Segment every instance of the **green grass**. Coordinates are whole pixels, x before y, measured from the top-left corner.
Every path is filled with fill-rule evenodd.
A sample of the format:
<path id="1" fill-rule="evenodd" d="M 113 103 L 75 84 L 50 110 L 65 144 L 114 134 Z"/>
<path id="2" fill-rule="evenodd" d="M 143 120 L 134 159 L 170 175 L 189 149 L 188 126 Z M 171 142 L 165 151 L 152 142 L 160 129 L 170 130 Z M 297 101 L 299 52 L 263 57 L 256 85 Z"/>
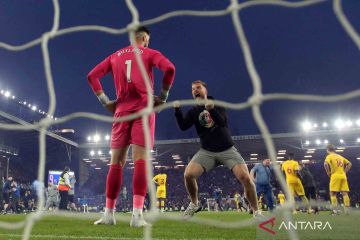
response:
<path id="1" fill-rule="evenodd" d="M 100 215 L 90 215 L 89 219 L 72 218 L 57 216 L 46 216 L 37 223 L 33 229 L 31 239 L 64 239 L 68 240 L 75 239 L 112 239 L 142 239 L 145 231 L 141 228 L 129 228 L 130 213 L 117 213 L 118 222 L 116 226 L 108 226 L 106 225 L 94 226 L 93 223 Z M 153 239 L 224 239 L 251 240 L 256 239 L 256 226 L 252 226 L 243 228 L 227 229 L 195 223 L 191 221 L 176 221 L 163 219 L 156 222 L 152 228 L 152 235 Z M 329 216 L 329 213 L 323 213 L 317 216 L 300 213 L 295 216 L 297 221 L 329 221 L 333 228 L 333 230 L 306 232 L 299 232 L 301 239 L 360 239 L 360 229 L 358 222 L 360 215 L 353 213 L 348 216 L 344 215 L 336 216 Z M 211 219 L 225 223 L 239 221 L 253 218 L 249 214 L 233 212 L 201 212 L 196 215 L 195 219 Z M 21 239 L 23 229 L 15 230 L 10 230 L 0 229 L 0 240 L 16 240 Z M 15 222 L 25 219 L 26 215 L 5 215 L 0 217 L 0 221 Z M 265 238 L 268 239 L 288 239 L 280 231 L 277 238 Z M 168 216 L 180 216 L 180 213 L 164 213 Z M 78 214 L 75 216 L 86 216 L 86 214 Z M 119 218 L 124 216 L 128 219 Z M 277 217 L 278 221 L 282 217 Z"/>
<path id="2" fill-rule="evenodd" d="M 118 218 L 117 226 L 99 225 L 94 226 L 93 223 L 98 218 L 82 219 L 52 216 L 47 216 L 40 220 L 35 226 L 33 230 L 31 239 L 122 239 L 142 239 L 144 234 L 143 228 L 129 228 L 130 214 L 119 213 L 117 216 L 127 216 L 129 220 L 126 222 Z M 176 221 L 164 219 L 156 222 L 152 228 L 152 235 L 153 239 L 255 239 L 256 231 L 255 226 L 249 227 L 242 229 L 224 229 L 211 226 L 202 225 L 187 221 Z M 196 218 L 202 218 L 232 222 L 251 218 L 251 215 L 234 212 L 219 213 L 211 212 L 201 212 L 196 214 Z M 0 240 L 21 239 L 22 230 L 8 230 L 0 229 Z M 26 215 L 5 215 L 0 217 L 0 221 L 14 222 L 19 221 L 24 219 Z M 181 216 L 180 213 L 164 213 L 170 215 Z M 97 217 L 102 216 L 98 213 Z"/>

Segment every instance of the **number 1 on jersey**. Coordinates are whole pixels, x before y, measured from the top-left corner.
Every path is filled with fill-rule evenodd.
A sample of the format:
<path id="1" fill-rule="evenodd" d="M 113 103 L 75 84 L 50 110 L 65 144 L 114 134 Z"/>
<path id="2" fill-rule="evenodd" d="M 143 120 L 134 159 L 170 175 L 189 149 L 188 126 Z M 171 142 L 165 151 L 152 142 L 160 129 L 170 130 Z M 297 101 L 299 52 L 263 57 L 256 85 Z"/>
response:
<path id="1" fill-rule="evenodd" d="M 125 63 L 127 66 L 126 75 L 128 83 L 131 83 L 131 68 L 132 60 L 126 60 Z"/>

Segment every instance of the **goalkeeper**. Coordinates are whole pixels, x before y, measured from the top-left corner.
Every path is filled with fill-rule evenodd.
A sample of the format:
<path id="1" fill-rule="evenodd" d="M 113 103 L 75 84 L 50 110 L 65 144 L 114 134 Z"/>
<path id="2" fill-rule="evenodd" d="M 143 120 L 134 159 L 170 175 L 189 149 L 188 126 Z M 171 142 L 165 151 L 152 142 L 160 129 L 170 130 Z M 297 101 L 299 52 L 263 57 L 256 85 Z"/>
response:
<path id="1" fill-rule="evenodd" d="M 159 68 L 164 73 L 162 81 L 162 89 L 159 97 L 154 97 L 155 106 L 165 103 L 175 75 L 175 68 L 173 64 L 158 51 L 148 48 L 150 37 L 150 33 L 148 29 L 144 27 L 140 27 L 135 31 L 136 43 L 137 47 L 135 48 L 131 45 L 121 49 L 112 54 L 96 66 L 88 75 L 88 80 L 94 92 L 103 106 L 111 112 L 115 118 L 123 117 L 139 111 L 147 106 L 147 95 L 153 93 L 153 67 Z M 111 159 L 111 163 L 107 177 L 106 186 L 106 205 L 105 212 L 102 218 L 93 224 L 116 224 L 114 216 L 114 211 L 117 197 L 119 194 L 122 182 L 122 170 L 125 164 L 129 147 L 132 143 L 132 154 L 134 162 L 133 185 L 133 212 L 130 226 L 135 227 L 141 227 L 147 225 L 143 217 L 142 211 L 147 188 L 145 163 L 146 151 L 145 144 L 144 129 L 141 117 L 133 120 L 125 122 L 114 122 L 112 126 L 111 147 L 112 154 Z M 114 81 L 117 99 L 111 102 L 106 95 L 100 83 L 100 78 L 111 72 Z M 135 57 L 136 53 L 143 61 L 146 73 L 150 80 L 151 92 L 148 93 L 145 84 Z M 151 144 L 152 149 L 154 141 L 155 119 L 155 114 L 151 113 L 148 122 L 150 128 Z"/>
<path id="2" fill-rule="evenodd" d="M 204 105 L 198 104 L 188 111 L 184 117 L 180 108 L 180 103 L 174 102 L 176 120 L 180 129 L 184 131 L 195 125 L 196 130 L 200 138 L 201 146 L 200 150 L 195 154 L 190 162 L 187 166 L 184 174 L 185 186 L 190 197 L 191 201 L 184 214 L 185 217 L 191 217 L 197 212 L 201 210 L 201 206 L 198 200 L 198 190 L 197 179 L 205 172 L 209 171 L 218 165 L 223 165 L 229 168 L 238 180 L 243 184 L 246 196 L 250 203 L 255 217 L 262 217 L 261 211 L 258 208 L 256 192 L 254 183 L 250 178 L 249 172 L 243 158 L 234 146 L 234 142 L 231 138 L 227 123 L 227 116 L 224 108 L 215 105 L 208 96 L 207 85 L 203 81 L 197 80 L 192 83 L 192 95 L 195 100 L 204 100 L 208 102 Z"/>

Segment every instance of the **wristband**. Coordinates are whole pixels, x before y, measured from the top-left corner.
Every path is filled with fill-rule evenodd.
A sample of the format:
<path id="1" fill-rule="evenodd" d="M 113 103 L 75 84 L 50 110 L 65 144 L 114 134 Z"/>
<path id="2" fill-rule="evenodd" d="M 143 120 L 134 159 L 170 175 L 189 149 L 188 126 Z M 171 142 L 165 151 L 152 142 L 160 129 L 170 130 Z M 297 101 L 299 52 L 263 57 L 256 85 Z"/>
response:
<path id="1" fill-rule="evenodd" d="M 106 93 L 102 93 L 96 97 L 98 97 L 98 99 L 103 106 L 105 106 L 110 102 L 109 98 L 104 94 Z"/>

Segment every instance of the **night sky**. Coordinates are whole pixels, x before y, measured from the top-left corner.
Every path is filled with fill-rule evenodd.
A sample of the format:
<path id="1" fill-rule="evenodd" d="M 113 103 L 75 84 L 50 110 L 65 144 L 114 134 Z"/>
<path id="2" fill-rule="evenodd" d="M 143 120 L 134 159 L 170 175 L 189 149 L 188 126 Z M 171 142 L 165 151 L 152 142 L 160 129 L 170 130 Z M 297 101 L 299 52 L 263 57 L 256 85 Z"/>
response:
<path id="1" fill-rule="evenodd" d="M 245 32 L 252 50 L 255 65 L 262 80 L 264 93 L 282 92 L 330 95 L 343 93 L 360 88 L 360 53 L 334 15 L 331 0 L 308 7 L 293 9 L 276 6 L 259 6 L 245 9 L 240 14 Z M 245 101 L 251 96 L 253 90 L 240 47 L 230 15 L 219 17 L 177 17 L 149 26 L 152 33 L 150 47 L 159 50 L 173 62 L 176 67 L 176 76 L 169 100 L 184 99 L 191 98 L 191 82 L 200 79 L 208 83 L 209 93 L 217 99 L 237 103 Z M 51 40 L 49 44 L 52 70 L 56 89 L 57 107 L 55 116 L 60 117 L 77 111 L 107 114 L 92 92 L 86 79 L 86 75 L 95 65 L 113 52 L 129 44 L 127 35 L 113 35 L 92 31 L 64 35 Z M 0 88 L 9 90 L 20 99 L 32 102 L 43 109 L 47 109 L 49 100 L 47 91 L 40 45 L 20 52 L 11 52 L 0 48 Z M 0 2 L 0 41 L 10 44 L 19 45 L 40 37 L 43 33 L 50 30 L 52 25 L 53 11 L 52 0 L 8 0 Z M 354 119 L 359 118 L 359 98 L 348 101 L 330 104 L 287 101 L 266 102 L 262 107 L 262 111 L 272 133 L 298 131 L 300 122 L 306 119 L 332 122 L 338 117 Z M 132 19 L 124 1 L 118 0 L 61 0 L 60 5 L 60 29 L 81 25 L 101 25 L 116 28 L 124 28 Z M 146 20 L 174 10 L 218 10 L 227 8 L 231 1 L 197 0 L 156 0 L 150 1 L 134 1 L 140 13 L 140 20 Z M 177 128 L 172 108 L 159 113 L 157 120 L 156 139 L 171 139 L 197 137 L 195 131 L 182 132 Z M 259 132 L 249 109 L 242 111 L 228 110 L 230 127 L 233 135 L 258 134 Z M 91 120 L 77 119 L 64 124 L 63 127 L 74 128 L 79 139 L 85 139 L 87 135 L 96 131 L 103 132 L 110 132 L 111 124 Z M 342 8 L 356 30 L 360 33 L 360 0 L 345 0 Z M 112 79 L 108 76 L 102 80 L 105 91 L 111 98 L 115 98 Z M 160 92 L 161 75 L 156 71 L 155 94 Z"/>

